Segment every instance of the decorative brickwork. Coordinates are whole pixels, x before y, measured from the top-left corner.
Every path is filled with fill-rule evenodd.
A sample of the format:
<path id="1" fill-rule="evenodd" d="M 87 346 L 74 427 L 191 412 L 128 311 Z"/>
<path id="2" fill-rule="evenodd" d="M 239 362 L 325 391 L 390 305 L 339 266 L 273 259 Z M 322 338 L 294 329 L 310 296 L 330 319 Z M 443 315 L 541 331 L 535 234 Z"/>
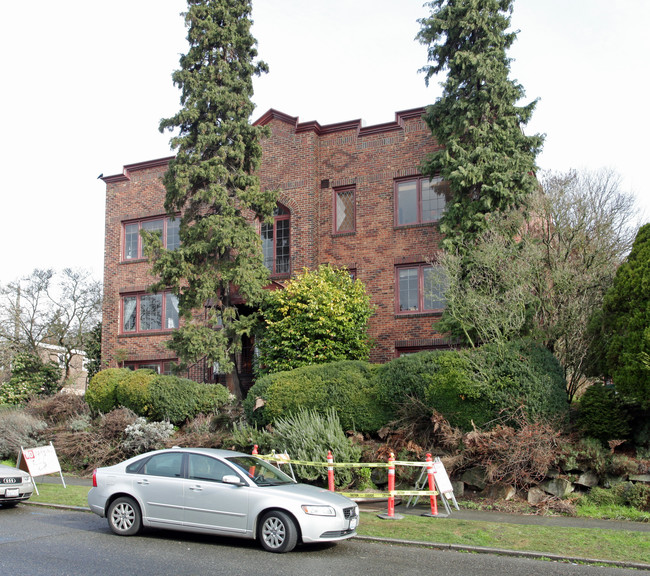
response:
<path id="1" fill-rule="evenodd" d="M 259 174 L 262 187 L 278 189 L 278 201 L 291 212 L 290 247 L 292 273 L 326 263 L 349 268 L 364 282 L 377 309 L 370 323 L 370 333 L 375 342 L 371 362 L 386 362 L 400 351 L 450 344 L 433 327 L 439 316 L 432 314 L 395 315 L 396 265 L 434 261 L 440 237 L 435 223 L 396 227 L 394 214 L 395 180 L 419 175 L 419 165 L 425 156 L 437 148 L 422 118 L 423 108 L 396 113 L 394 122 L 366 127 L 355 121 L 322 126 L 316 122 L 301 123 L 295 118 L 271 109 L 255 123 L 270 127 L 270 136 L 263 141 L 263 159 Z M 126 165 L 122 174 L 102 178 L 107 186 L 102 360 L 112 367 L 119 361 L 159 361 L 171 359 L 173 355 L 165 346 L 169 332 L 150 335 L 120 334 L 120 294 L 142 291 L 152 281 L 147 260 L 122 260 L 123 222 L 163 215 L 165 191 L 161 181 L 170 158 Z M 336 234 L 333 224 L 335 200 L 334 191 L 343 187 L 354 187 L 354 230 Z"/>

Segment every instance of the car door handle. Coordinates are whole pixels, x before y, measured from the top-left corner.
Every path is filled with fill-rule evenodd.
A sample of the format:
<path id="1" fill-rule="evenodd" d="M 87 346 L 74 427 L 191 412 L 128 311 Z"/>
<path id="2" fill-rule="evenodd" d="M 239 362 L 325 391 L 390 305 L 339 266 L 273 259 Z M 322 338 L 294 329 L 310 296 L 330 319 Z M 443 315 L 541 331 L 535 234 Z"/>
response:
<path id="1" fill-rule="evenodd" d="M 199 485 L 195 485 L 197 486 L 193 486 L 189 487 L 189 490 L 196 491 L 201 491 L 204 489 Z"/>
<path id="2" fill-rule="evenodd" d="M 146 479 L 141 479 L 143 480 L 138 480 L 137 483 L 141 485 L 148 485 L 151 483 Z"/>

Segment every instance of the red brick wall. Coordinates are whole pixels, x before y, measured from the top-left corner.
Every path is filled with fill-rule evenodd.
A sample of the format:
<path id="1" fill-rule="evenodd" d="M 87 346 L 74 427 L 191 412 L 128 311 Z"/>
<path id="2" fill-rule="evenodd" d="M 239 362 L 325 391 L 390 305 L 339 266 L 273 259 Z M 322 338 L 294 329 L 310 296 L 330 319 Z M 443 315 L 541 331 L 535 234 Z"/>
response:
<path id="1" fill-rule="evenodd" d="M 262 187 L 277 189 L 279 201 L 291 211 L 291 266 L 293 272 L 327 263 L 355 269 L 357 276 L 365 283 L 377 310 L 371 321 L 370 333 L 376 344 L 370 360 L 383 363 L 395 356 L 395 345 L 402 347 L 430 346 L 440 339 L 433 328 L 437 315 L 395 315 L 395 265 L 422 262 L 433 259 L 440 238 L 435 224 L 396 228 L 394 224 L 394 181 L 399 178 L 419 174 L 418 166 L 426 155 L 437 148 L 418 110 L 397 113 L 395 122 L 362 128 L 360 120 L 321 127 L 317 122 L 301 123 L 296 118 L 271 110 L 256 122 L 269 128 L 270 136 L 263 141 L 263 159 L 259 174 Z M 163 345 L 169 335 L 145 336 L 119 335 L 119 294 L 142 289 L 152 281 L 147 261 L 121 262 L 122 221 L 163 214 L 164 189 L 161 182 L 168 159 L 125 166 L 123 174 L 104 178 L 107 185 L 103 349 L 104 361 L 114 366 L 115 351 L 120 349 L 129 351 L 127 359 L 144 361 L 174 357 Z M 356 232 L 339 235 L 333 233 L 333 188 L 354 185 L 356 196 Z"/>

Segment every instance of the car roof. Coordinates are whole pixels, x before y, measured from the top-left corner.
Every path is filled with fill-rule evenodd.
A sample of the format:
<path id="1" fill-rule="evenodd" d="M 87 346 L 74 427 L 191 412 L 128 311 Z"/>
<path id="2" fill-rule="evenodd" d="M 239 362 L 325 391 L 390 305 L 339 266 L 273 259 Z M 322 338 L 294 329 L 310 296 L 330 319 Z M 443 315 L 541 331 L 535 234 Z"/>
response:
<path id="1" fill-rule="evenodd" d="M 174 447 L 162 450 L 156 452 L 189 452 L 203 454 L 222 458 L 226 458 L 236 456 L 249 456 L 251 455 L 241 452 L 229 450 L 212 448 L 194 447 Z"/>

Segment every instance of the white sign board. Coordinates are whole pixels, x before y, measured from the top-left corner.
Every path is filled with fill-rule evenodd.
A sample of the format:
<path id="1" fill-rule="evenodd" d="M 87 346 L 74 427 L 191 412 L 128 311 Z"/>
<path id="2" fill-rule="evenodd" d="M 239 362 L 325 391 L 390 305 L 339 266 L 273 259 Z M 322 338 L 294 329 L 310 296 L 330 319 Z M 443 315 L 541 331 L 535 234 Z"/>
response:
<path id="1" fill-rule="evenodd" d="M 446 495 L 453 492 L 453 488 L 445 468 L 443 464 L 437 457 L 433 463 L 433 465 L 435 482 L 437 486 L 439 492 Z"/>
<path id="2" fill-rule="evenodd" d="M 61 472 L 61 468 L 54 448 L 52 444 L 50 445 L 26 449 L 22 449 L 22 461 L 27 467 L 27 471 L 33 476 L 39 476 L 48 474 Z"/>
<path id="3" fill-rule="evenodd" d="M 31 477 L 44 475 L 59 472 L 64 489 L 66 487 L 59 462 L 54 447 L 50 441 L 50 445 L 25 449 L 21 447 L 18 462 L 18 468 L 29 473 Z M 38 495 L 38 489 L 34 481 L 34 486 Z"/>

